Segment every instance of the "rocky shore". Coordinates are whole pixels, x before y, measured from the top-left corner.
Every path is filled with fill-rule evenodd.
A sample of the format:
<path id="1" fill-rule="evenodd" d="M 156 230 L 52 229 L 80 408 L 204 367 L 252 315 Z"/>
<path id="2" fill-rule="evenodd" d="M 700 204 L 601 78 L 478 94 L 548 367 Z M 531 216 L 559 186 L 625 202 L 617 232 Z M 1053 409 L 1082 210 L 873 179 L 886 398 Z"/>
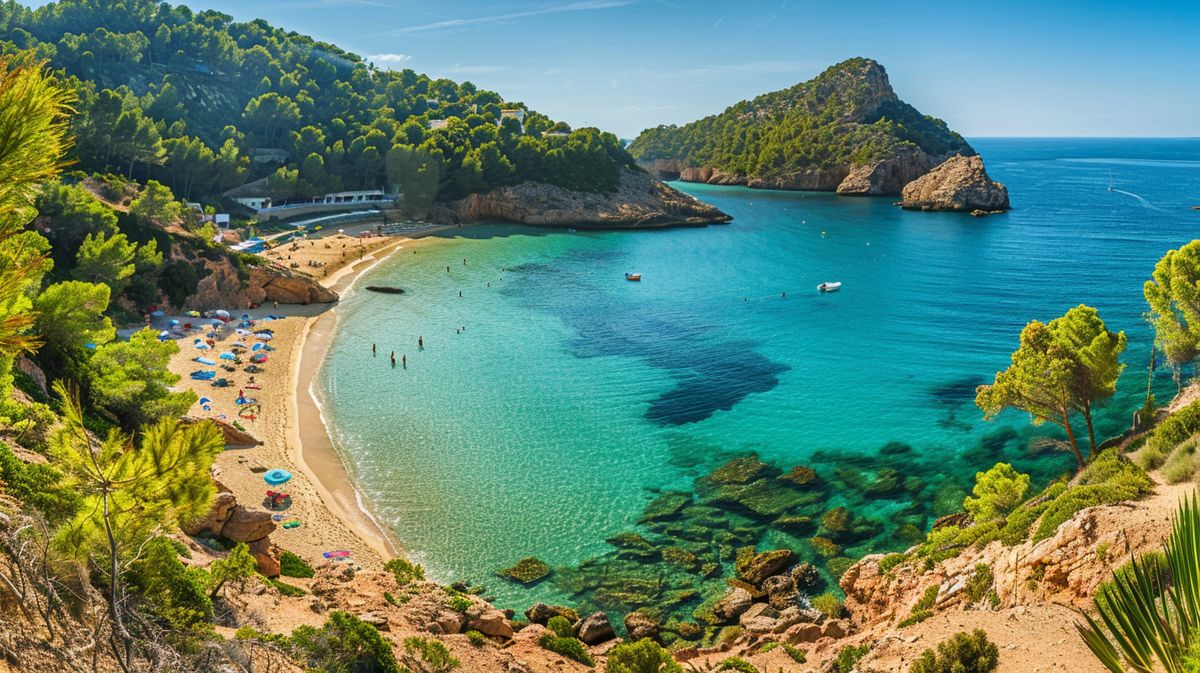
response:
<path id="1" fill-rule="evenodd" d="M 731 217 L 718 209 L 662 183 L 643 171 L 627 168 L 622 171 L 618 191 L 611 193 L 578 192 L 542 183 L 525 183 L 467 197 L 448 204 L 436 204 L 427 217 L 429 221 L 444 224 L 455 224 L 494 220 L 537 226 L 570 227 L 605 229 L 632 229 L 701 226 L 729 222 Z"/>

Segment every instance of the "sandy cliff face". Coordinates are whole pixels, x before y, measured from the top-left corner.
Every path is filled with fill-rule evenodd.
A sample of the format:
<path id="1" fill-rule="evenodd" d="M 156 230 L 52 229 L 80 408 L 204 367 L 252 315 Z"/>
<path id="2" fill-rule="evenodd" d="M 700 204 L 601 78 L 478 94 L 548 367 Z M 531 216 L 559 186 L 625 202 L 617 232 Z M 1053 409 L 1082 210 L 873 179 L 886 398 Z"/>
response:
<path id="1" fill-rule="evenodd" d="M 968 157 L 956 156 L 947 160 L 923 176 L 904 187 L 902 205 L 906 209 L 963 211 L 989 211 L 1006 210 L 1010 207 L 1007 189 L 1000 183 L 991 180 L 986 171 L 982 159 L 977 156 Z"/>
<path id="2" fill-rule="evenodd" d="M 600 228 L 657 228 L 677 226 L 699 226 L 728 222 L 731 218 L 720 210 L 659 182 L 647 173 L 626 168 L 621 177 L 618 191 L 608 194 L 576 192 L 540 183 L 526 183 L 499 189 L 483 194 L 474 194 L 453 203 L 436 205 L 427 218 L 434 222 L 449 224 L 493 220 L 540 226 L 566 226 Z"/>

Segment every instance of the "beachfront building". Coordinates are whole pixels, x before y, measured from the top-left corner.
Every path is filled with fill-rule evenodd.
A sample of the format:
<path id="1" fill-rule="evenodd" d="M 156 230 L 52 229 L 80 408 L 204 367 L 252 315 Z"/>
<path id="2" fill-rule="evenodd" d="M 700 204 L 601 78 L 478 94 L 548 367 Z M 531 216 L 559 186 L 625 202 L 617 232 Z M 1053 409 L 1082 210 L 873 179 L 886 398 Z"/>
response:
<path id="1" fill-rule="evenodd" d="M 364 191 L 350 191 L 327 194 L 318 202 L 324 204 L 334 204 L 375 203 L 387 200 L 388 198 L 382 190 L 368 190 Z"/>
<path id="2" fill-rule="evenodd" d="M 567 137 L 571 134 L 569 132 L 559 131 L 546 131 L 541 134 L 543 138 L 556 137 Z"/>
<path id="3" fill-rule="evenodd" d="M 501 117 L 497 125 L 502 124 L 504 119 L 515 119 L 519 124 L 521 129 L 521 133 L 524 133 L 523 123 L 526 111 L 522 109 L 501 109 Z"/>
<path id="4" fill-rule="evenodd" d="M 271 198 L 267 196 L 250 196 L 235 198 L 235 201 L 252 209 L 258 211 L 272 207 L 271 206 Z"/>

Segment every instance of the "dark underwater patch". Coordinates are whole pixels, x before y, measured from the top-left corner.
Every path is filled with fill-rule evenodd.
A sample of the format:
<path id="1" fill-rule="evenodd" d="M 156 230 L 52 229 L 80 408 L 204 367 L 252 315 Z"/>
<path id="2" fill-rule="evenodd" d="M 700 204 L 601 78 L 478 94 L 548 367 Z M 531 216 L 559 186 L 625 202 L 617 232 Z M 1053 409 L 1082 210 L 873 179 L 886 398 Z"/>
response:
<path id="1" fill-rule="evenodd" d="M 975 399 L 978 386 L 986 384 L 987 380 L 980 376 L 975 375 L 954 380 L 934 386 L 929 391 L 929 396 L 935 404 L 945 406 L 958 406 Z"/>

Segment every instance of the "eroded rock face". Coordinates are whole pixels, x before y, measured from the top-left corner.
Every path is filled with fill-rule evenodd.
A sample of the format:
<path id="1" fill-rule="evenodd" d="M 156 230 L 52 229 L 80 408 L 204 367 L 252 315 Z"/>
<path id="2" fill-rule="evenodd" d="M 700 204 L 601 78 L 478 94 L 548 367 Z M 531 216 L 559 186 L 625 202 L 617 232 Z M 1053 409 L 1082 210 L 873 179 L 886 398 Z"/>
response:
<path id="1" fill-rule="evenodd" d="M 221 529 L 221 535 L 236 542 L 253 542 L 265 538 L 276 529 L 276 525 L 269 512 L 262 510 L 251 510 L 241 505 L 235 505 Z"/>
<path id="2" fill-rule="evenodd" d="M 644 638 L 657 638 L 660 630 L 660 625 L 654 618 L 647 614 L 642 612 L 632 612 L 625 615 L 623 622 L 631 640 L 640 640 Z"/>
<path id="3" fill-rule="evenodd" d="M 561 606 L 553 606 L 538 602 L 523 613 L 531 623 L 539 624 L 543 624 L 547 623 L 549 619 L 555 616 L 562 616 L 570 622 L 574 623 L 579 620 L 578 612 L 572 608 Z"/>
<path id="4" fill-rule="evenodd" d="M 732 621 L 749 609 L 752 603 L 752 597 L 749 591 L 740 587 L 734 587 L 713 606 L 712 612 L 718 618 L 724 621 Z"/>
<path id="5" fill-rule="evenodd" d="M 681 226 L 698 226 L 728 222 L 731 218 L 720 210 L 659 182 L 644 172 L 625 168 L 621 175 L 618 191 L 610 194 L 576 192 L 541 183 L 526 183 L 494 190 L 485 194 L 473 194 L 453 203 L 436 205 L 427 217 L 430 221 L 450 224 L 494 220 L 539 226 L 567 226 L 601 228 L 657 228 Z"/>
<path id="6" fill-rule="evenodd" d="M 508 639 L 512 637 L 514 632 L 504 613 L 485 604 L 472 606 L 467 612 L 467 626 L 484 634 L 490 636 Z"/>
<path id="7" fill-rule="evenodd" d="M 337 293 L 325 287 L 312 278 L 302 274 L 298 274 L 260 267 L 250 269 L 250 284 L 262 287 L 264 294 L 264 302 L 292 303 L 297 304 L 328 303 L 338 301 Z"/>
<path id="8" fill-rule="evenodd" d="M 237 504 L 236 498 L 232 492 L 222 491 L 215 496 L 211 510 L 208 514 L 182 529 L 187 535 L 196 536 L 206 534 L 214 536 L 220 535 L 223 527 Z"/>
<path id="9" fill-rule="evenodd" d="M 1000 211 L 1010 209 L 1008 194 L 1005 186 L 990 179 L 979 156 L 956 156 L 950 158 L 923 176 L 911 182 L 903 188 L 901 206 L 907 209 L 954 211 Z"/>
<path id="10" fill-rule="evenodd" d="M 915 150 L 902 153 L 886 160 L 854 166 L 850 170 L 849 174 L 837 185 L 836 192 L 843 195 L 879 195 L 900 193 L 906 185 L 929 172 L 937 162 L 931 155 Z"/>
<path id="11" fill-rule="evenodd" d="M 281 572 L 281 566 L 279 550 L 268 538 L 264 537 L 247 544 L 249 551 L 256 561 L 260 573 L 271 578 L 278 577 Z"/>

